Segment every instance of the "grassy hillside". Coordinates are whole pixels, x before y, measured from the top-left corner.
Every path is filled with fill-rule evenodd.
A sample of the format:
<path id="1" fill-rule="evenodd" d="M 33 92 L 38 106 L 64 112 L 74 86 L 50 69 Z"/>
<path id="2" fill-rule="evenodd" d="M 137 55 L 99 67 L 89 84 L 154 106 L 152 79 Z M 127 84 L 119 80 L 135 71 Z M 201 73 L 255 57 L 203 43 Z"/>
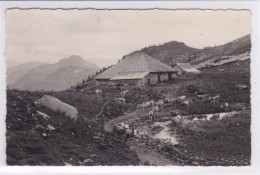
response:
<path id="1" fill-rule="evenodd" d="M 197 78 L 189 78 L 181 77 L 177 79 L 174 83 L 180 87 L 177 93 L 179 95 L 185 95 L 190 98 L 197 97 L 193 94 L 185 93 L 185 91 L 189 86 L 193 86 L 197 89 L 201 89 L 205 91 L 208 96 L 214 96 L 219 94 L 221 98 L 220 102 L 222 103 L 226 102 L 230 104 L 230 110 L 241 110 L 243 105 L 246 108 L 250 108 L 250 59 L 245 61 L 240 61 L 229 63 L 216 67 L 202 69 L 202 74 Z M 189 113 L 196 114 L 210 113 L 219 112 L 223 112 L 224 109 L 222 109 L 218 106 L 213 105 L 207 102 L 198 102 L 188 106 L 190 107 L 183 112 L 188 115 Z M 248 89 L 237 92 L 235 86 L 241 84 L 247 85 Z"/>
<path id="2" fill-rule="evenodd" d="M 219 46 L 206 48 L 196 53 L 196 58 L 192 60 L 191 61 L 192 64 L 196 64 L 204 62 L 212 59 L 217 58 L 224 56 L 234 56 L 242 54 L 246 52 L 249 52 L 250 54 L 251 46 L 251 40 L 250 35 L 248 35 L 241 38 L 235 40 L 223 45 Z"/>
<path id="3" fill-rule="evenodd" d="M 224 120 L 206 121 L 192 121 L 189 123 L 182 124 L 177 128 L 178 132 L 181 143 L 179 147 L 181 151 L 184 155 L 190 159 L 195 161 L 198 165 L 215 166 L 243 166 L 250 165 L 251 155 L 251 137 L 250 128 L 251 120 L 250 113 L 245 112 L 231 117 L 222 119 Z"/>
<path id="4" fill-rule="evenodd" d="M 152 46 L 141 49 L 140 51 L 144 52 L 151 56 L 168 65 L 171 65 L 178 62 L 188 62 L 192 64 L 197 64 L 216 58 L 224 56 L 232 56 L 242 54 L 246 52 L 250 52 L 251 48 L 251 42 L 250 35 L 247 35 L 223 45 L 213 47 L 209 47 L 202 49 L 198 49 L 189 47 L 182 43 L 175 41 L 170 42 L 160 45 L 156 46 Z"/>
<path id="5" fill-rule="evenodd" d="M 189 78 L 181 77 L 174 82 L 173 84 L 180 87 L 175 93 L 178 95 L 185 95 L 189 98 L 193 98 L 197 96 L 195 94 L 185 92 L 189 86 L 204 90 L 208 96 L 220 95 L 220 103 L 213 104 L 208 101 L 201 101 L 193 103 L 190 106 L 186 107 L 179 105 L 167 108 L 169 110 L 179 110 L 181 114 L 185 115 L 202 114 L 206 114 L 231 111 L 244 111 L 232 117 L 221 120 L 209 121 L 197 121 L 183 122 L 179 127 L 177 132 L 181 143 L 178 147 L 181 153 L 182 153 L 191 160 L 199 165 L 212 165 L 225 166 L 229 165 L 234 166 L 249 165 L 251 157 L 251 137 L 250 126 L 251 122 L 250 85 L 250 60 L 229 63 L 216 67 L 206 68 L 202 70 L 202 75 L 198 78 Z M 234 88 L 238 84 L 246 85 L 248 89 L 236 91 Z M 221 104 L 228 103 L 230 107 L 227 109 L 221 108 Z"/>
<path id="6" fill-rule="evenodd" d="M 121 141 L 104 132 L 102 126 L 102 118 L 95 118 L 95 114 L 97 114 L 102 106 L 104 102 L 97 102 L 95 97 L 90 96 L 90 98 L 84 97 L 80 94 L 73 92 L 63 92 L 63 94 L 50 94 L 61 98 L 69 104 L 76 106 L 80 113 L 79 121 L 75 123 L 68 118 L 48 110 L 45 108 L 36 108 L 34 107 L 28 112 L 27 104 L 32 104 L 34 100 L 38 99 L 44 94 L 40 92 L 34 92 L 11 90 L 7 90 L 7 112 L 6 121 L 7 131 L 6 135 L 7 141 L 7 164 L 10 165 L 135 165 L 139 164 L 139 160 L 134 152 L 130 151 L 128 146 Z M 121 115 L 123 111 L 114 104 L 112 104 L 116 112 L 111 112 L 111 114 Z M 36 112 L 36 110 L 47 114 L 49 118 L 44 117 Z"/>
<path id="7" fill-rule="evenodd" d="M 131 151 L 124 141 L 119 140 L 103 130 L 103 124 L 107 121 L 122 115 L 126 112 L 130 112 L 136 109 L 137 104 L 149 100 L 151 96 L 159 98 L 160 94 L 153 90 L 133 89 L 127 94 L 126 99 L 127 104 L 125 107 L 115 103 L 114 97 L 120 97 L 121 88 L 112 88 L 100 87 L 104 92 L 102 98 L 95 97 L 95 88 L 88 88 L 81 89 L 73 89 L 57 92 L 34 92 L 14 90 L 7 90 L 7 114 L 6 119 L 7 131 L 6 135 L 7 139 L 7 165 L 64 165 L 68 164 L 73 165 L 137 165 L 140 163 L 135 153 Z M 59 114 L 53 112 L 43 107 L 39 108 L 34 107 L 28 112 L 28 105 L 30 105 L 36 100 L 42 97 L 45 94 L 49 94 L 61 100 L 66 103 L 76 107 L 79 112 L 79 120 L 76 124 L 71 120 Z M 37 110 L 46 114 L 51 117 L 44 120 L 44 117 L 38 114 Z M 54 130 L 50 130 L 50 127 L 54 127 Z"/>
<path id="8" fill-rule="evenodd" d="M 179 62 L 188 62 L 195 57 L 195 53 L 201 50 L 199 49 L 197 49 L 186 46 L 185 44 L 180 42 L 173 41 L 160 45 L 156 46 L 152 46 L 141 49 L 141 51 L 146 53 L 151 56 L 168 65 Z"/>

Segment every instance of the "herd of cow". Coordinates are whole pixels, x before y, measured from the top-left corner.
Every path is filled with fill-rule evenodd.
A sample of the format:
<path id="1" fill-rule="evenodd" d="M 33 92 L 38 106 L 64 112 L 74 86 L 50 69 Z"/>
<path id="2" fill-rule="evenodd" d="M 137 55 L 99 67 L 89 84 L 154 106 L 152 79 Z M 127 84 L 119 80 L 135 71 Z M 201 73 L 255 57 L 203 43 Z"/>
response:
<path id="1" fill-rule="evenodd" d="M 169 106 L 176 106 L 178 105 L 188 107 L 193 103 L 200 102 L 210 103 L 215 104 L 219 104 L 220 102 L 220 95 L 218 94 L 214 96 L 210 96 L 204 93 L 193 93 L 196 95 L 192 97 L 188 97 L 185 95 L 179 96 L 175 98 L 169 98 L 159 99 L 158 101 L 150 100 L 137 105 L 137 109 L 139 109 L 143 111 L 145 115 L 149 117 L 154 122 L 157 115 L 155 114 L 159 113 L 166 105 Z M 121 123 L 114 125 L 112 131 L 115 136 L 118 137 L 123 138 L 121 139 L 126 140 L 131 137 L 135 137 L 137 136 L 142 137 L 135 128 L 134 126 L 130 126 L 126 124 L 122 123 Z M 120 97 L 115 98 L 114 101 L 119 104 L 125 105 L 126 102 L 125 97 L 128 92 L 128 90 L 124 90 L 120 92 Z M 179 122 L 182 117 L 178 113 L 174 112 L 172 114 L 171 112 L 173 126 L 174 125 Z M 229 105 L 227 102 L 224 102 L 220 104 L 221 109 L 222 108 L 226 111 L 228 111 Z M 101 97 L 102 95 L 102 90 L 96 89 L 95 92 L 97 97 Z M 211 115 L 212 119 L 214 118 L 218 118 L 217 114 L 212 116 Z"/>
<path id="2" fill-rule="evenodd" d="M 143 111 L 147 110 L 148 112 L 148 116 L 151 116 L 152 119 L 154 119 L 154 112 L 159 112 L 161 108 L 162 110 L 165 103 L 171 106 L 180 105 L 187 107 L 193 103 L 201 101 L 213 103 L 212 104 L 220 103 L 220 95 L 210 96 L 206 95 L 208 94 L 204 94 L 202 95 L 197 95 L 197 97 L 188 98 L 184 95 L 180 96 L 176 98 L 168 98 L 160 99 L 160 100 L 156 102 L 152 100 L 152 101 L 145 102 L 141 104 L 138 105 L 137 108 L 141 108 Z M 221 104 L 221 108 L 225 109 L 225 111 L 227 111 L 229 107 L 229 104 L 225 102 L 226 103 Z"/>

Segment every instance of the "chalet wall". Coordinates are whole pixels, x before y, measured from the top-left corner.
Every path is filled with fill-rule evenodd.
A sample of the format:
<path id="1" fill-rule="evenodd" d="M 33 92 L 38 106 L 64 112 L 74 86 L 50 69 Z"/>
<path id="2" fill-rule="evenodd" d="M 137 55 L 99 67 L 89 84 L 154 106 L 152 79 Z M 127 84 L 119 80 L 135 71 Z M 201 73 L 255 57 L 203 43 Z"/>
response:
<path id="1" fill-rule="evenodd" d="M 159 83 L 158 74 L 160 75 L 160 82 L 169 81 L 169 77 L 168 73 L 150 73 L 145 76 L 145 77 L 141 79 L 127 80 L 110 80 L 112 81 L 104 80 L 96 80 L 96 85 L 105 85 L 112 82 L 116 84 L 123 84 L 128 85 L 143 86 L 148 85 L 148 81 L 150 80 L 150 84 L 157 84 Z M 171 73 L 172 77 L 173 78 L 177 77 L 176 73 Z"/>
<path id="2" fill-rule="evenodd" d="M 169 80 L 168 73 L 161 73 L 160 76 L 160 81 L 164 82 L 162 81 L 168 81 Z"/>
<path id="3" fill-rule="evenodd" d="M 132 80 L 114 80 L 109 82 L 114 82 L 116 84 L 120 84 L 131 85 L 142 86 L 142 79 L 136 79 Z"/>
<path id="4" fill-rule="evenodd" d="M 173 79 L 177 77 L 177 73 L 173 73 L 172 76 Z"/>
<path id="5" fill-rule="evenodd" d="M 169 77 L 168 73 L 149 73 L 149 74 L 145 76 L 142 80 L 143 81 L 143 85 L 148 85 L 148 81 L 150 78 L 150 84 L 155 84 L 159 83 L 158 74 L 160 75 L 160 80 L 161 82 L 165 81 L 169 81 Z M 172 77 L 172 78 L 176 78 L 177 77 L 176 73 L 171 73 Z"/>
<path id="6" fill-rule="evenodd" d="M 145 76 L 142 80 L 144 85 L 147 85 L 148 83 L 149 78 L 150 80 L 150 84 L 156 84 L 158 82 L 158 78 L 156 74 L 149 73 L 149 74 Z"/>

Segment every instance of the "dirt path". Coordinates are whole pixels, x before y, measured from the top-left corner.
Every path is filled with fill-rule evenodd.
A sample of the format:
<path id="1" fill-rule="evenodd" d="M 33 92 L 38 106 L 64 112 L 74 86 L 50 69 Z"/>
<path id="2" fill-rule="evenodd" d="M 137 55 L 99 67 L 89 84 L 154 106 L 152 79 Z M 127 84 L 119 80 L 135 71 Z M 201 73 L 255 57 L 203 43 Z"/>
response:
<path id="1" fill-rule="evenodd" d="M 170 138 L 170 140 L 169 140 L 172 144 L 173 145 L 179 144 L 178 143 L 178 141 L 176 137 L 176 134 L 173 134 L 171 131 L 171 127 L 166 126 L 170 124 L 171 126 L 172 121 L 166 121 L 164 122 L 154 122 L 153 126 L 157 126 L 155 125 L 162 127 L 163 129 L 161 131 L 154 135 L 152 135 L 152 138 L 157 139 L 165 139 L 165 140 Z"/>
<path id="2" fill-rule="evenodd" d="M 136 153 L 138 157 L 141 161 L 143 163 L 147 163 L 158 166 L 173 165 L 177 165 L 177 163 L 172 160 L 166 158 L 165 156 L 158 153 L 151 149 L 147 149 L 147 148 L 143 142 L 138 140 L 132 139 L 128 141 L 127 142 L 127 143 L 134 152 L 136 152 Z M 125 115 L 123 116 L 109 121 L 105 124 L 104 129 L 107 132 L 112 132 L 112 129 L 114 125 L 119 123 L 121 122 L 125 122 L 135 118 L 140 117 L 143 113 L 143 112 L 139 110 Z"/>
<path id="3" fill-rule="evenodd" d="M 129 146 L 130 144 L 130 149 L 134 151 L 137 155 L 139 159 L 140 159 L 142 163 L 146 163 L 148 162 L 153 165 L 160 166 L 173 165 L 177 165 L 177 163 L 172 160 L 166 158 L 165 156 L 158 153 L 151 149 L 147 149 L 147 147 L 141 143 L 133 139 L 130 141 L 128 141 Z"/>

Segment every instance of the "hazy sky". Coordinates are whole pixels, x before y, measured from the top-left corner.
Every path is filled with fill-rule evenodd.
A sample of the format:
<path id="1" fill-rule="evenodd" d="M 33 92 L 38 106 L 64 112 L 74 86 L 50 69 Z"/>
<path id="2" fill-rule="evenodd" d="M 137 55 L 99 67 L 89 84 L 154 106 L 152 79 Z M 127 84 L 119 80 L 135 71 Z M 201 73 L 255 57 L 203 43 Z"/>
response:
<path id="1" fill-rule="evenodd" d="M 111 10 L 109 11 L 103 10 L 23 10 L 13 9 L 6 12 L 6 50 L 7 66 L 11 66 L 30 61 L 37 61 L 50 63 L 54 63 L 63 58 L 73 55 L 78 55 L 91 62 L 95 63 L 99 66 L 102 66 L 114 63 L 124 55 L 141 48 L 151 45 L 168 42 L 173 40 L 183 42 L 190 47 L 201 48 L 208 46 L 220 45 L 251 33 L 251 27 L 250 23 L 251 16 L 250 11 L 234 11 L 230 10 L 226 11 L 178 10 Z"/>

